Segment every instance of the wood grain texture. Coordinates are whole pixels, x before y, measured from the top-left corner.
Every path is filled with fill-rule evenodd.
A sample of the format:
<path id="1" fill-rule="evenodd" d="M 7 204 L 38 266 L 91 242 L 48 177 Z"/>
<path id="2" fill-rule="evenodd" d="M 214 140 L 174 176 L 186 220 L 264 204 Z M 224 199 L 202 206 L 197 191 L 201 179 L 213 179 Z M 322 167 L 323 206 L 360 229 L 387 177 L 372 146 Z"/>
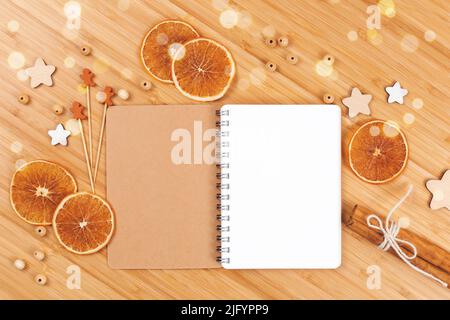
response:
<path id="1" fill-rule="evenodd" d="M 425 186 L 426 180 L 439 178 L 450 165 L 449 50 L 450 43 L 449 24 L 450 3 L 446 1 L 395 0 L 396 15 L 390 19 L 383 14 L 375 45 L 369 38 L 366 27 L 366 8 L 377 1 L 350 0 L 330 1 L 231 1 L 231 7 L 251 18 L 250 24 L 226 29 L 219 22 L 221 11 L 214 6 L 219 1 L 128 1 L 81 1 L 81 30 L 71 33 L 65 28 L 64 1 L 2 1 L 0 13 L 0 208 L 0 298 L 50 299 L 71 298 L 102 299 L 181 298 L 275 298 L 294 299 L 325 298 L 401 299 L 450 298 L 450 292 L 417 273 L 393 256 L 380 251 L 372 244 L 343 228 L 343 264 L 338 270 L 259 270 L 113 271 L 107 267 L 105 251 L 90 256 L 80 257 L 65 251 L 58 243 L 52 232 L 42 239 L 34 235 L 33 227 L 24 223 L 14 214 L 9 202 L 9 184 L 17 160 L 47 159 L 65 165 L 75 176 L 82 191 L 89 189 L 80 136 L 71 136 L 68 147 L 52 147 L 46 132 L 60 122 L 65 123 L 70 117 L 69 107 L 73 99 L 85 103 L 85 94 L 77 89 L 82 68 L 89 67 L 95 72 L 97 84 L 127 89 L 132 97 L 123 104 L 178 104 L 195 103 L 185 98 L 171 85 L 159 83 L 146 74 L 138 58 L 141 39 L 150 27 L 163 19 L 176 18 L 187 21 L 202 35 L 221 42 L 230 49 L 237 63 L 237 79 L 221 103 L 320 103 L 325 92 L 333 93 L 339 105 L 354 85 L 372 96 L 372 117 L 396 121 L 405 132 L 410 145 L 410 160 L 404 173 L 394 182 L 375 187 L 357 179 L 346 164 L 343 168 L 343 208 L 350 211 L 356 203 L 385 213 L 406 190 L 411 182 L 415 188 L 414 193 L 395 215 L 410 218 L 410 228 L 450 250 L 450 213 L 447 209 L 429 210 L 430 195 Z M 28 82 L 22 82 L 15 76 L 18 70 L 9 67 L 8 58 L 13 51 L 21 52 L 27 61 L 23 67 L 31 66 L 38 56 L 58 68 L 54 75 L 54 86 L 31 89 Z M 404 105 L 387 104 L 384 88 L 397 80 L 410 91 Z M 262 31 L 271 25 L 278 33 L 289 37 L 289 47 L 269 49 L 264 43 Z M 66 267 L 77 264 L 82 270 L 81 290 L 71 290 L 66 287 Z M 316 74 L 316 64 L 327 52 L 336 57 L 333 76 L 325 77 Z M 366 267 L 376 264 L 382 271 L 382 286 L 380 290 L 368 290 Z M 94 100 L 97 88 L 91 91 L 93 115 L 93 136 L 96 143 L 103 107 Z M 343 106 L 343 135 L 347 134 L 356 123 L 369 117 L 361 115 L 349 121 Z M 102 157 L 97 186 L 99 194 L 105 195 L 104 160 Z M 36 273 L 45 273 L 49 280 L 47 286 L 38 286 L 32 281 Z M 40 247 L 49 257 L 43 262 L 34 261 L 31 253 Z M 22 272 L 12 267 L 15 258 L 28 260 L 28 268 Z M 279 65 L 276 73 L 264 73 L 264 64 L 269 60 Z M 64 105 L 67 112 L 60 116 L 52 114 L 52 106 L 57 103 Z M 153 81 L 153 89 L 144 92 L 139 85 L 144 78 Z M 297 54 L 301 60 L 294 67 L 284 59 L 291 53 Z M 424 41 L 424 32 L 432 29 L 438 37 L 432 42 Z M 31 103 L 23 106 L 16 100 L 20 94 L 29 94 Z M 16 33 L 6 27 L 12 19 L 21 25 Z M 84 44 L 93 48 L 90 56 L 82 55 L 80 49 Z M 406 113 L 413 114 L 415 121 L 408 125 L 402 120 Z M 346 34 L 353 29 L 359 36 L 357 41 L 350 41 Z M 412 108 L 415 97 L 423 100 L 423 109 Z M 66 57 L 72 57 L 76 64 L 70 69 L 64 64 Z M 123 103 L 116 97 L 115 104 Z"/>

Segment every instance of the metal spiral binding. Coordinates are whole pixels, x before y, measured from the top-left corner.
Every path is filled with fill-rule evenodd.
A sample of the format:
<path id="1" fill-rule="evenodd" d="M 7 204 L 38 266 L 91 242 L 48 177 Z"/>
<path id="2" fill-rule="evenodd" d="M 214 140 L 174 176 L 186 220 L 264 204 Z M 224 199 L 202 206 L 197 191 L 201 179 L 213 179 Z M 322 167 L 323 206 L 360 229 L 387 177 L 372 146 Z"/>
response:
<path id="1" fill-rule="evenodd" d="M 223 255 L 229 253 L 230 253 L 230 247 L 225 244 L 230 242 L 230 238 L 227 234 L 230 230 L 228 223 L 230 220 L 230 216 L 224 213 L 230 211 L 230 206 L 229 202 L 230 198 L 228 191 L 230 188 L 229 180 L 231 175 L 227 171 L 230 165 L 227 161 L 230 155 L 226 148 L 230 147 L 227 139 L 229 136 L 229 132 L 225 128 L 229 127 L 230 122 L 226 117 L 230 115 L 230 110 L 216 110 L 216 116 L 220 118 L 215 122 L 219 130 L 217 132 L 216 155 L 218 160 L 216 177 L 218 180 L 216 186 L 218 190 L 216 198 L 218 202 L 216 208 L 218 210 L 217 219 L 219 223 L 216 228 L 218 234 L 216 240 L 221 243 L 217 247 L 217 251 L 219 254 L 216 260 L 221 264 L 230 263 L 230 258 Z"/>

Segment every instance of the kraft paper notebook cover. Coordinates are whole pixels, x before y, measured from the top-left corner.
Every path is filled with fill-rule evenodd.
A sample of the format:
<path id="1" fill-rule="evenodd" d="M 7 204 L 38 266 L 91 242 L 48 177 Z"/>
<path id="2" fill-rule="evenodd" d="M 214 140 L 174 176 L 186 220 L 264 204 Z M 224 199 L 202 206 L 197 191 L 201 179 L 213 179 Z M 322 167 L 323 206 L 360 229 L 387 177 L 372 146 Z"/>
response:
<path id="1" fill-rule="evenodd" d="M 117 224 L 116 233 L 108 249 L 109 265 L 114 268 L 130 269 L 227 268 L 231 269 L 294 268 L 337 268 L 341 260 L 341 194 L 340 107 L 327 105 L 227 105 L 217 110 L 211 106 L 142 106 L 110 107 L 107 117 L 107 198 L 115 209 Z M 215 140 L 216 123 L 221 126 Z M 216 164 L 213 156 L 216 150 L 219 157 Z"/>
<path id="2" fill-rule="evenodd" d="M 216 165 L 193 164 L 201 160 L 192 158 L 192 165 L 175 165 L 172 161 L 172 149 L 177 143 L 172 141 L 172 135 L 177 135 L 177 129 L 186 130 L 194 137 L 194 121 L 198 124 L 202 123 L 204 128 L 196 131 L 197 141 L 189 141 L 193 150 L 199 137 L 202 142 L 204 129 L 215 128 L 216 116 L 214 107 L 206 106 L 133 106 L 119 107 L 115 106 L 109 108 L 107 115 L 106 140 L 107 199 L 113 205 L 117 219 L 116 232 L 108 248 L 108 259 L 110 267 L 124 269 L 149 269 L 210 268 L 221 267 L 216 261 L 216 201 Z"/>

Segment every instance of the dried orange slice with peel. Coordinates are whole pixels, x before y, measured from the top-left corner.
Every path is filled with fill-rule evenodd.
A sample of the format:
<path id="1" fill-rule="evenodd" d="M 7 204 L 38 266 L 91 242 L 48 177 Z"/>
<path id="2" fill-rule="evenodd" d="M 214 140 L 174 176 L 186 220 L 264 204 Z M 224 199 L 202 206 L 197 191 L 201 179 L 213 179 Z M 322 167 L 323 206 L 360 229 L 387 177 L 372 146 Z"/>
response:
<path id="1" fill-rule="evenodd" d="M 199 34 L 195 31 L 193 27 L 186 23 L 181 21 L 172 20 L 168 20 L 160 23 L 153 27 L 145 36 L 141 48 L 141 60 L 148 72 L 158 80 L 168 83 L 172 83 L 171 66 L 173 56 L 181 45 L 192 39 L 199 37 Z"/>
<path id="2" fill-rule="evenodd" d="M 364 124 L 355 132 L 350 141 L 349 146 L 349 159 L 350 167 L 359 178 L 367 182 L 375 184 L 381 184 L 391 181 L 400 175 L 406 166 L 408 158 L 408 145 L 405 136 L 396 124 L 387 121 L 377 120 L 373 120 Z"/>
<path id="3" fill-rule="evenodd" d="M 86 192 L 80 192 L 68 196 L 62 200 L 56 209 L 53 219 L 53 227 L 57 238 L 62 245 L 68 250 L 77 254 L 90 254 L 98 251 L 107 245 L 113 235 L 115 224 L 114 215 L 111 206 L 103 199 L 97 195 Z"/>
<path id="4" fill-rule="evenodd" d="M 223 97 L 229 88 L 235 75 L 236 69 L 234 61 L 230 52 L 222 45 L 212 40 L 204 38 L 198 38 L 189 41 L 179 48 L 174 57 L 172 64 L 172 74 L 175 85 L 180 92 L 187 97 L 199 101 L 213 101 Z"/>
<path id="5" fill-rule="evenodd" d="M 35 160 L 27 163 L 20 167 L 13 175 L 10 187 L 10 198 L 11 204 L 14 210 L 22 219 L 31 224 L 38 225 L 51 225 L 55 210 L 59 203 L 68 195 L 76 192 L 77 188 L 76 182 L 72 175 L 64 168 L 54 163 L 42 160 Z"/>

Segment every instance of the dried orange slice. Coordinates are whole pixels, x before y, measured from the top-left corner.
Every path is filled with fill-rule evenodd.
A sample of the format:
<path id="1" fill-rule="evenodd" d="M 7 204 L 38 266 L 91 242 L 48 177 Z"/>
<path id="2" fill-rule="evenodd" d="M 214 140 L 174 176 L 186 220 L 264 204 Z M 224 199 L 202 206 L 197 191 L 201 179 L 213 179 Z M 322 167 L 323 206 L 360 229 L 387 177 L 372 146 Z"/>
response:
<path id="1" fill-rule="evenodd" d="M 50 225 L 57 205 L 68 195 L 76 192 L 77 188 L 75 180 L 68 171 L 57 164 L 42 160 L 35 160 L 27 163 L 20 167 L 13 175 L 10 187 L 10 198 L 11 204 L 14 210 L 22 219 L 31 224 L 38 225 Z"/>
<path id="2" fill-rule="evenodd" d="M 228 90 L 235 75 L 235 65 L 231 53 L 222 45 L 212 40 L 203 38 L 197 38 L 186 43 L 177 50 L 172 63 L 172 74 L 175 85 L 180 92 L 187 97 L 199 101 L 213 101 L 223 97 L 227 90 Z"/>
<path id="3" fill-rule="evenodd" d="M 199 34 L 188 24 L 182 21 L 168 20 L 160 23 L 153 27 L 145 36 L 141 48 L 141 60 L 150 74 L 160 81 L 168 83 L 172 83 L 171 66 L 173 56 L 181 45 L 192 39 L 199 37 Z"/>
<path id="4" fill-rule="evenodd" d="M 114 214 L 109 204 L 103 199 L 97 195 L 86 192 L 81 192 L 70 195 L 63 199 L 56 209 L 53 219 L 53 227 L 57 238 L 62 245 L 68 250 L 77 254 L 90 254 L 98 251 L 107 245 L 111 238 L 114 230 Z"/>
<path id="5" fill-rule="evenodd" d="M 386 121 L 374 120 L 361 125 L 352 137 L 349 144 L 349 160 L 351 168 L 359 178 L 369 183 L 380 184 L 388 182 L 399 176 L 406 166 L 408 158 L 408 147 L 406 139 L 403 133 L 397 125 Z"/>

